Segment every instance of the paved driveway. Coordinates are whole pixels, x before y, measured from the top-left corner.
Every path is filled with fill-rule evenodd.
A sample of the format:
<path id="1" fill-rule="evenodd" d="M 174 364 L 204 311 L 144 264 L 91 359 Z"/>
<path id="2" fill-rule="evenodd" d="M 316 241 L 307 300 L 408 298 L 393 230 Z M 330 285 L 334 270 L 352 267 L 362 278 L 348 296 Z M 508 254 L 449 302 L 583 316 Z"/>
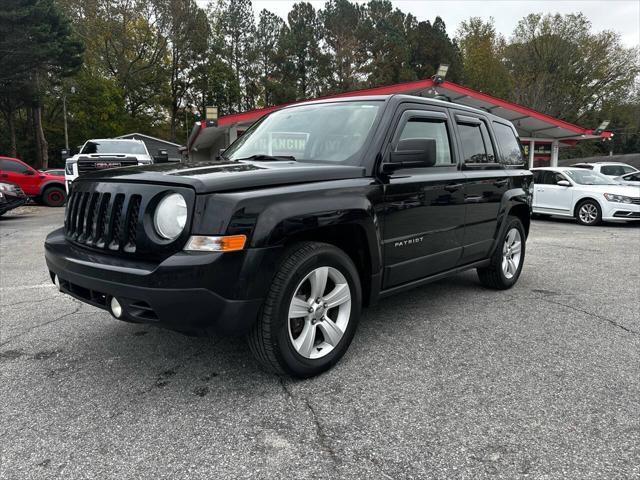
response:
<path id="1" fill-rule="evenodd" d="M 506 293 L 481 289 L 472 271 L 389 299 L 366 311 L 349 353 L 334 370 L 312 380 L 296 381 L 261 372 L 242 340 L 192 338 L 154 328 L 117 322 L 106 313 L 59 294 L 50 284 L 43 257 L 44 235 L 62 222 L 62 210 L 29 207 L 0 220 L 0 478 L 121 479 L 221 479 L 254 478 L 283 479 L 573 478 L 577 479 L 640 478 L 640 227 L 611 225 L 589 229 L 561 219 L 533 222 L 524 272 L 517 286 Z"/>

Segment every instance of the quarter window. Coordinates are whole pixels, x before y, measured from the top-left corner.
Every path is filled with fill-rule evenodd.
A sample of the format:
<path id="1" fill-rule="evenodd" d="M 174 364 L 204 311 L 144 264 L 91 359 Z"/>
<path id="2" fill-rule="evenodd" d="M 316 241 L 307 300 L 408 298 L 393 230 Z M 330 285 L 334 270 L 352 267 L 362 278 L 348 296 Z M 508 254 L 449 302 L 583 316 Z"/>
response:
<path id="1" fill-rule="evenodd" d="M 495 159 L 494 152 L 486 131 L 486 127 L 482 124 L 469 124 L 459 123 L 458 126 L 462 143 L 463 154 L 465 163 L 477 164 L 486 163 L 494 163 Z"/>
<path id="2" fill-rule="evenodd" d="M 405 124 L 398 140 L 413 139 L 434 139 L 436 142 L 436 166 L 441 165 L 451 165 L 452 161 L 449 139 L 446 122 L 431 119 L 419 118 L 412 118 Z"/>
<path id="3" fill-rule="evenodd" d="M 508 126 L 497 122 L 493 122 L 494 130 L 496 136 L 496 140 L 499 146 L 501 153 L 501 163 L 505 165 L 523 165 L 524 163 L 521 147 L 512 129 Z"/>
<path id="4" fill-rule="evenodd" d="M 633 171 L 632 168 L 621 165 L 606 165 L 601 167 L 601 173 L 605 175 L 612 176 L 620 176 Z"/>

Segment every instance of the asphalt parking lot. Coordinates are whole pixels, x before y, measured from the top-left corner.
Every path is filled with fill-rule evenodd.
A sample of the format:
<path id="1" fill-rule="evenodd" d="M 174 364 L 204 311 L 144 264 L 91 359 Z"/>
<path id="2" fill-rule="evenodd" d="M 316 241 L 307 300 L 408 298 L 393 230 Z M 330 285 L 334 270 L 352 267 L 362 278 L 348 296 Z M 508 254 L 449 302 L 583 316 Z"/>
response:
<path id="1" fill-rule="evenodd" d="M 611 225 L 589 228 L 563 220 L 537 220 L 533 223 L 523 275 L 515 288 L 504 293 L 482 289 L 473 271 L 396 296 L 366 310 L 350 351 L 335 369 L 313 380 L 296 381 L 261 372 L 242 339 L 194 338 L 150 327 L 117 322 L 106 313 L 62 295 L 50 283 L 43 257 L 43 237 L 62 222 L 63 210 L 29 206 L 0 219 L 0 478 L 130 479 L 233 479 L 240 478 L 290 479 L 356 478 L 377 479 L 568 478 L 577 479 L 640 478 L 640 226 Z"/>

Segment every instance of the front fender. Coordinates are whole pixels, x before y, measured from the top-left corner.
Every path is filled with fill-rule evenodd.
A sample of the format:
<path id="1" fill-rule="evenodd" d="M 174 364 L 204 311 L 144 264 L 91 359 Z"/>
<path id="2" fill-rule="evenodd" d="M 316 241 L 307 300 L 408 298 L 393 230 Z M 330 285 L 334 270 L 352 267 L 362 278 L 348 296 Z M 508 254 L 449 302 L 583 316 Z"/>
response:
<path id="1" fill-rule="evenodd" d="M 64 183 L 61 182 L 56 180 L 49 180 L 42 183 L 39 188 L 38 194 L 39 196 L 43 194 L 46 188 L 50 187 L 51 186 L 56 186 L 66 191 Z"/>

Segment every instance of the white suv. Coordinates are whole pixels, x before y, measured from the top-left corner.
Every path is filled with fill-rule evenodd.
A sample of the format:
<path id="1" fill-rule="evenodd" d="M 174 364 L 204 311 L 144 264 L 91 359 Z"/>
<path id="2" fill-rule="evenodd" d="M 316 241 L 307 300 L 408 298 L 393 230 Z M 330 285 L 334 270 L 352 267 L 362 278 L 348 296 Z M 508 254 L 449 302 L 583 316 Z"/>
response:
<path id="1" fill-rule="evenodd" d="M 640 187 L 621 185 L 608 177 L 590 170 L 580 168 L 558 167 L 532 169 L 534 180 L 533 213 L 540 216 L 555 215 L 575 218 L 582 225 L 596 225 L 603 221 L 625 221 L 640 220 Z"/>
<path id="2" fill-rule="evenodd" d="M 85 143 L 78 154 L 66 159 L 65 170 L 65 185 L 68 193 L 71 184 L 78 176 L 90 171 L 127 166 L 143 165 L 153 163 L 153 158 L 149 153 L 143 141 L 131 139 L 92 139 Z"/>
<path id="3" fill-rule="evenodd" d="M 627 164 L 616 162 L 597 162 L 593 163 L 578 163 L 570 166 L 576 168 L 588 169 L 612 178 L 621 176 L 630 173 L 639 171 L 637 169 Z"/>

